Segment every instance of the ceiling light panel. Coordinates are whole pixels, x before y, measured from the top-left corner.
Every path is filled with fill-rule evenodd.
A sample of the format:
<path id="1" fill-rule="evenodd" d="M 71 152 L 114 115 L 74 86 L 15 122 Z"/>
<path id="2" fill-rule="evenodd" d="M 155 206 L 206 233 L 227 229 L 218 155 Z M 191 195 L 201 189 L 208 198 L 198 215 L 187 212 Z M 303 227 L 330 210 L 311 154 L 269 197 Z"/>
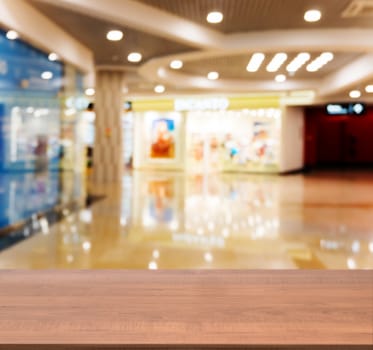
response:
<path id="1" fill-rule="evenodd" d="M 217 80 L 219 77 L 219 73 L 214 71 L 210 72 L 209 72 L 207 76 L 208 79 L 211 80 Z"/>
<path id="2" fill-rule="evenodd" d="M 306 11 L 304 15 L 304 20 L 307 22 L 317 22 L 321 19 L 322 15 L 320 11 L 316 9 L 313 9 Z"/>
<path id="3" fill-rule="evenodd" d="M 170 68 L 175 69 L 181 69 L 183 66 L 183 62 L 180 60 L 173 60 L 172 62 L 171 60 L 170 67 Z"/>
<path id="4" fill-rule="evenodd" d="M 246 68 L 247 71 L 250 72 L 257 72 L 265 58 L 265 55 L 262 53 L 254 53 L 251 58 Z"/>
<path id="5" fill-rule="evenodd" d="M 209 12 L 206 18 L 207 22 L 214 24 L 222 22 L 223 18 L 223 14 L 222 13 L 217 11 Z"/>
<path id="6" fill-rule="evenodd" d="M 273 58 L 266 68 L 268 72 L 277 72 L 285 62 L 287 59 L 287 54 L 285 53 L 277 53 Z"/>
<path id="7" fill-rule="evenodd" d="M 131 62 L 136 63 L 141 61 L 142 59 L 142 55 L 140 53 L 136 52 L 131 52 L 128 56 L 127 58 L 129 62 Z"/>
<path id="8" fill-rule="evenodd" d="M 275 81 L 279 83 L 285 82 L 287 78 L 286 77 L 284 74 L 280 74 L 275 77 Z"/>
<path id="9" fill-rule="evenodd" d="M 112 30 L 107 33 L 106 38 L 110 41 L 120 41 L 123 37 L 123 32 L 119 30 Z"/>
<path id="10" fill-rule="evenodd" d="M 358 90 L 351 90 L 349 94 L 350 98 L 360 98 L 361 96 L 361 92 Z"/>
<path id="11" fill-rule="evenodd" d="M 309 53 L 307 53 L 303 52 L 305 53 L 300 53 L 287 65 L 286 70 L 289 72 L 293 73 L 299 70 L 306 62 L 310 60 L 311 57 Z"/>
<path id="12" fill-rule="evenodd" d="M 334 56 L 334 54 L 330 52 L 325 52 L 321 54 L 307 65 L 307 68 L 306 68 L 308 72 L 316 72 L 328 63 L 333 60 Z"/>
<path id="13" fill-rule="evenodd" d="M 154 88 L 154 90 L 155 92 L 160 94 L 161 93 L 165 92 L 165 86 L 163 85 L 156 85 Z"/>

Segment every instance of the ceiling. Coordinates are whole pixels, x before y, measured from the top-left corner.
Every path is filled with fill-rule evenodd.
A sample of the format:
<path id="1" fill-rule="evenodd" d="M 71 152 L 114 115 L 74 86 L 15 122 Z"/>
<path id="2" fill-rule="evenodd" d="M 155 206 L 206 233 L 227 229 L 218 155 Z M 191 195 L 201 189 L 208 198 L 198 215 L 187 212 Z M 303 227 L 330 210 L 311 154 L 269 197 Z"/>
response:
<path id="1" fill-rule="evenodd" d="M 152 94 L 155 84 L 165 84 L 167 93 L 236 92 L 265 91 L 320 90 L 320 96 L 345 96 L 351 88 L 364 87 L 365 82 L 373 82 L 373 0 L 88 0 L 26 0 L 36 9 L 58 25 L 93 52 L 96 65 L 118 67 L 127 72 L 127 83 L 130 94 Z M 334 59 L 317 72 L 307 72 L 304 66 L 294 74 L 287 73 L 285 67 L 299 52 L 309 52 L 313 59 L 326 50 L 334 53 Z M 372 13 L 348 17 L 342 15 L 353 1 L 372 2 Z M 276 52 L 287 52 L 288 59 L 277 73 L 268 73 L 265 67 Z M 264 52 L 267 56 L 259 71 L 254 73 L 247 72 L 246 67 L 253 52 Z M 306 23 L 303 18 L 304 12 L 312 7 L 322 11 L 321 21 L 314 23 Z M 210 24 L 205 21 L 207 13 L 214 10 L 220 11 L 225 15 L 221 24 Z M 109 42 L 106 38 L 106 32 L 112 29 L 121 29 L 124 33 L 124 39 L 118 42 Z M 139 63 L 129 63 L 126 56 L 131 52 L 140 52 L 144 59 Z M 182 59 L 184 68 L 178 70 L 170 70 L 169 63 L 174 59 Z M 215 82 L 207 81 L 206 76 L 209 71 L 218 71 L 221 77 Z M 274 83 L 275 74 L 286 74 L 288 79 L 284 84 Z"/>
<path id="2" fill-rule="evenodd" d="M 152 35 L 123 26 L 95 18 L 63 8 L 34 0 L 28 0 L 34 7 L 45 15 L 86 46 L 93 50 L 96 64 L 101 65 L 119 65 L 128 64 L 136 67 L 138 63 L 129 63 L 126 58 L 130 52 L 140 52 L 143 57 L 143 62 L 155 57 L 171 54 L 186 52 L 192 49 L 188 46 Z M 106 33 L 112 29 L 118 29 L 124 32 L 124 40 L 117 42 L 110 42 L 106 40 Z"/>
<path id="3" fill-rule="evenodd" d="M 325 28 L 352 27 L 356 26 L 373 28 L 373 23 L 372 18 L 341 18 L 342 13 L 347 7 L 351 1 L 349 0 L 136 0 L 142 3 L 155 7 L 224 33 L 232 33 L 245 31 L 302 28 L 304 29 Z M 304 21 L 302 15 L 307 9 L 315 8 L 321 10 L 324 15 L 320 22 L 311 24 Z M 210 24 L 206 22 L 206 17 L 209 12 L 217 10 L 224 14 L 224 20 L 219 24 Z"/>

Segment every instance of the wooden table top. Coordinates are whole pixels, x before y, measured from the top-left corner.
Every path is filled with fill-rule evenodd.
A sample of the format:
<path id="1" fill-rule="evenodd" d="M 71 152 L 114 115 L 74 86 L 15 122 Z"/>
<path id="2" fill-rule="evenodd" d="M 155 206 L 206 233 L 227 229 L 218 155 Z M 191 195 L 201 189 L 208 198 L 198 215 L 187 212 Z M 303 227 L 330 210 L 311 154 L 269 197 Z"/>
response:
<path id="1" fill-rule="evenodd" d="M 180 271 L 106 270 L 88 271 L 27 271 L 11 270 L 0 272 L 0 338 L 1 348 L 11 349 L 10 344 L 68 344 L 77 346 L 86 344 L 107 345 L 246 345 L 306 345 L 349 344 L 369 346 L 373 344 L 373 271 L 240 271 L 220 270 Z"/>

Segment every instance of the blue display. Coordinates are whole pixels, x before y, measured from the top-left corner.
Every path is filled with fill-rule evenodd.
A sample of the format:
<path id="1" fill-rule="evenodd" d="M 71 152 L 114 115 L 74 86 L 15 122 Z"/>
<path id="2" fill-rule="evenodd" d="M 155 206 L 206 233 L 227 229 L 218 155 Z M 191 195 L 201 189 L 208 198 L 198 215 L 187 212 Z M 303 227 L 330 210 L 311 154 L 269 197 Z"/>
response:
<path id="1" fill-rule="evenodd" d="M 68 109 L 79 110 L 80 106 L 68 106 L 67 101 L 80 101 L 83 89 L 83 76 L 72 68 L 67 70 L 61 62 L 52 62 L 48 60 L 48 55 L 20 40 L 8 40 L 5 32 L 0 30 L 0 231 L 10 225 L 17 224 L 28 221 L 38 213 L 46 213 L 57 204 L 67 201 L 71 201 L 76 197 L 80 198 L 83 187 L 80 182 L 73 181 L 76 188 L 67 187 L 66 191 L 62 191 L 61 186 L 60 159 L 63 155 L 61 145 L 61 117 L 64 108 Z M 0 241 L 0 250 L 9 244 L 3 241 L 13 236 L 9 235 Z M 75 141 L 74 127 L 72 129 L 71 144 Z M 72 93 L 67 96 L 62 94 L 63 90 L 67 90 Z M 74 175 L 64 171 L 64 177 Z"/>
<path id="2" fill-rule="evenodd" d="M 60 118 L 61 112 L 59 94 L 62 88 L 64 68 L 63 64 L 59 62 L 52 62 L 48 60 L 48 55 L 20 40 L 9 40 L 4 31 L 0 31 L 0 172 L 35 171 L 43 165 L 45 169 L 58 168 L 59 158 L 59 150 Z M 48 72 L 50 79 L 43 79 L 42 74 Z"/>
<path id="3" fill-rule="evenodd" d="M 61 63 L 57 62 L 52 62 L 48 60 L 48 56 L 44 53 L 19 40 L 10 40 L 6 38 L 5 32 L 0 31 L 0 92 L 25 92 L 29 91 L 36 92 L 45 92 L 49 97 L 57 94 L 61 87 L 63 72 L 63 67 Z M 52 78 L 48 80 L 42 79 L 42 72 L 52 72 Z"/>

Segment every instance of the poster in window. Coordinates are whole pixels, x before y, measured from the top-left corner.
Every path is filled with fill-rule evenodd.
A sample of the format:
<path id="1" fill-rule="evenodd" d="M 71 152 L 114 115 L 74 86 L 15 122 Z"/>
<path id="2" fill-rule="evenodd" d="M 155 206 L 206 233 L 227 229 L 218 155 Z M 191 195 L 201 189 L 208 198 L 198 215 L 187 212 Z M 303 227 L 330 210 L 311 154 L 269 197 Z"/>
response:
<path id="1" fill-rule="evenodd" d="M 151 128 L 151 134 L 150 157 L 152 159 L 175 159 L 175 123 L 173 119 L 160 118 L 153 120 Z"/>

